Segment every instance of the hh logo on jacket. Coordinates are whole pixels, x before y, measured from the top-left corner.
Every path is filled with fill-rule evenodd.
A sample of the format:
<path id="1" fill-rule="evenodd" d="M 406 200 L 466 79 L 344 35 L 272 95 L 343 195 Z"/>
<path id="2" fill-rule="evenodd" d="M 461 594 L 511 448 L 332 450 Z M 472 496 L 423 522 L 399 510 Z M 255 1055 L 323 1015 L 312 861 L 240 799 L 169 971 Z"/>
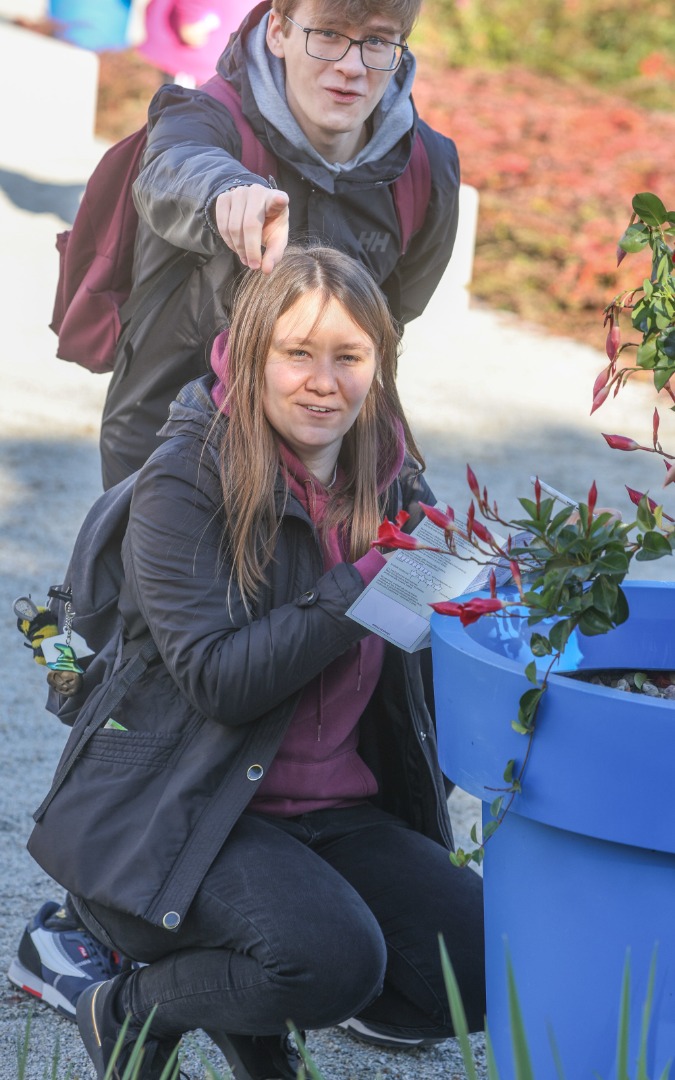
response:
<path id="1" fill-rule="evenodd" d="M 359 241 L 360 246 L 365 250 L 372 253 L 386 251 L 391 235 L 387 232 L 369 231 L 365 231 L 360 232 Z"/>

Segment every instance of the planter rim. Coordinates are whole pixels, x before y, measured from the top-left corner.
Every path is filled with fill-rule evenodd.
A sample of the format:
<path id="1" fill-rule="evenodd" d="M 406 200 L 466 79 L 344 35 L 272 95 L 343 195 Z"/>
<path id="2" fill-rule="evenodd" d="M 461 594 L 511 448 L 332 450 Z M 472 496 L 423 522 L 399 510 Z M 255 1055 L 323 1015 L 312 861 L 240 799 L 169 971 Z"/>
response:
<path id="1" fill-rule="evenodd" d="M 539 706 L 535 735 L 521 794 L 517 795 L 510 812 L 572 832 L 656 851 L 675 853 L 671 806 L 675 739 L 675 702 L 594 685 L 559 674 L 553 676 Z M 496 640 L 494 649 L 475 639 L 480 623 L 464 628 L 456 617 L 432 616 L 431 631 L 439 757 L 446 777 L 487 804 L 503 786 L 503 771 L 508 760 L 522 761 L 528 740 L 511 729 L 522 693 L 531 687 L 523 671 L 531 658 L 527 636 L 507 635 L 507 647 L 515 659 L 498 652 L 504 645 Z M 672 633 L 675 583 L 626 583 L 631 618 L 608 634 L 582 639 L 596 644 L 598 656 L 586 650 L 580 660 L 588 670 L 624 666 L 624 658 L 637 650 L 641 654 L 635 668 L 675 670 L 675 639 Z M 606 663 L 608 640 L 615 663 Z M 490 615 L 481 622 L 495 624 Z M 668 663 L 657 662 L 666 655 Z"/>

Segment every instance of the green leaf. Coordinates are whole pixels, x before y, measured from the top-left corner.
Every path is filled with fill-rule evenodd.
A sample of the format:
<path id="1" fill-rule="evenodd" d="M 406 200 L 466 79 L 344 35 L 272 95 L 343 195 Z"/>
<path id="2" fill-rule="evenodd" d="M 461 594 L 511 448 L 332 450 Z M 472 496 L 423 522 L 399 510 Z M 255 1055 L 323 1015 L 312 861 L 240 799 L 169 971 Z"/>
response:
<path id="1" fill-rule="evenodd" d="M 530 639 L 530 648 L 534 656 L 541 657 L 552 653 L 552 649 L 551 644 L 548 638 L 538 632 L 534 632 Z"/>
<path id="2" fill-rule="evenodd" d="M 507 784 L 511 784 L 515 767 L 515 759 L 509 759 L 503 774 L 503 779 Z"/>
<path id="3" fill-rule="evenodd" d="M 629 226 L 620 238 L 618 243 L 622 250 L 628 253 L 636 253 L 643 249 L 648 243 L 650 235 L 649 230 L 644 224 L 640 223 Z"/>
<path id="4" fill-rule="evenodd" d="M 529 681 L 535 685 L 539 684 L 538 683 L 536 664 L 536 661 L 531 661 L 526 667 L 524 671 L 525 676 Z"/>
<path id="5" fill-rule="evenodd" d="M 648 226 L 657 227 L 665 223 L 669 218 L 669 214 L 660 198 L 652 193 L 646 192 L 636 194 L 633 198 L 632 203 L 633 209 L 639 218 Z"/>
<path id="6" fill-rule="evenodd" d="M 654 385 L 657 391 L 660 392 L 675 373 L 675 365 L 661 364 L 661 357 L 659 357 L 659 362 L 654 372 Z"/>
<path id="7" fill-rule="evenodd" d="M 672 548 L 668 541 L 662 534 L 655 531 L 648 531 L 642 535 L 642 545 L 635 557 L 637 561 L 646 561 L 655 560 L 667 555 L 672 554 Z"/>
<path id="8" fill-rule="evenodd" d="M 660 334 L 658 341 L 660 350 L 671 360 L 675 360 L 675 328 L 667 333 Z"/>
<path id="9" fill-rule="evenodd" d="M 606 550 L 595 563 L 596 570 L 602 573 L 607 574 L 625 575 L 629 567 L 629 558 L 624 550 L 614 549 Z"/>
<path id="10" fill-rule="evenodd" d="M 457 851 L 449 853 L 450 862 L 455 866 L 459 868 L 465 867 L 471 860 L 471 856 L 465 852 L 462 848 L 458 848 Z"/>
<path id="11" fill-rule="evenodd" d="M 650 509 L 647 495 L 645 494 L 641 499 L 638 505 L 637 513 L 636 517 L 639 527 L 646 532 L 654 529 L 655 523 L 655 519 L 653 514 Z"/>
<path id="12" fill-rule="evenodd" d="M 647 674 L 642 672 L 636 672 L 634 676 L 634 683 L 638 690 L 642 690 L 643 685 L 646 680 L 647 682 Z"/>
<path id="13" fill-rule="evenodd" d="M 601 575 L 594 582 L 590 590 L 593 600 L 594 607 L 611 618 L 613 615 L 618 596 L 618 585 L 610 579 Z"/>
<path id="14" fill-rule="evenodd" d="M 656 338 L 651 336 L 639 346 L 636 356 L 636 362 L 639 367 L 646 370 L 654 368 L 656 364 L 657 354 Z"/>
<path id="15" fill-rule="evenodd" d="M 606 633 L 613 627 L 613 622 L 611 618 L 594 608 L 590 608 L 580 617 L 578 625 L 581 632 L 587 636 L 594 636 Z"/>
<path id="16" fill-rule="evenodd" d="M 490 806 L 490 814 L 494 819 L 498 819 L 502 809 L 503 803 L 503 796 L 500 796 L 493 800 Z"/>
<path id="17" fill-rule="evenodd" d="M 525 726 L 517 721 L 512 721 L 511 726 L 514 731 L 519 734 L 525 735 L 529 735 L 531 731 L 531 728 Z"/>
<path id="18" fill-rule="evenodd" d="M 575 624 L 572 619 L 565 619 L 555 624 L 550 632 L 549 636 L 551 643 L 557 652 L 563 652 L 567 644 L 569 638 L 574 628 Z"/>
<path id="19" fill-rule="evenodd" d="M 535 689 L 527 690 L 520 698 L 517 723 L 527 731 L 531 730 L 533 726 L 536 713 L 541 698 L 545 691 L 545 687 L 538 687 Z"/>
<path id="20" fill-rule="evenodd" d="M 499 822 L 495 820 L 490 821 L 486 822 L 483 828 L 483 842 L 487 841 L 494 833 L 499 826 Z"/>
<path id="21" fill-rule="evenodd" d="M 619 592 L 616 609 L 614 613 L 614 623 L 618 626 L 627 620 L 629 613 L 629 609 L 627 600 L 625 594 L 621 588 L 619 588 Z"/>

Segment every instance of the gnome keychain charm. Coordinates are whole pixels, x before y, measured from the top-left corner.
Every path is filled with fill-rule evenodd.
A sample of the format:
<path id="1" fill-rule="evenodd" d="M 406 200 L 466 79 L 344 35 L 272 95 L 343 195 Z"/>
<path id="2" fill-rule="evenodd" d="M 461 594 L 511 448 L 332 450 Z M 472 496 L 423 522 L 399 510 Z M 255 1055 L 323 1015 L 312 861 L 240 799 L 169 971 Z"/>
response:
<path id="1" fill-rule="evenodd" d="M 72 622 L 75 614 L 69 601 L 65 605 L 65 616 L 62 639 L 51 643 L 58 654 L 57 659 L 47 663 L 50 670 L 47 676 L 48 683 L 52 689 L 64 696 L 73 696 L 81 689 L 84 670 L 77 662 L 77 657 L 72 644 Z"/>

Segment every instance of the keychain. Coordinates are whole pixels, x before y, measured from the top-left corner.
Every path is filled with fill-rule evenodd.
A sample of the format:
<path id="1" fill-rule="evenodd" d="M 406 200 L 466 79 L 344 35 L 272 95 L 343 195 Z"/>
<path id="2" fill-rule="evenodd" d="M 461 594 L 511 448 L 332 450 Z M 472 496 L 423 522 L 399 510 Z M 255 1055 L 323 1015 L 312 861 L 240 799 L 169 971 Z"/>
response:
<path id="1" fill-rule="evenodd" d="M 77 656 L 72 643 L 73 637 L 72 623 L 75 614 L 71 602 L 67 601 L 64 609 L 65 613 L 63 635 L 60 640 L 53 640 L 50 644 L 58 654 L 55 660 L 47 660 L 47 665 L 50 669 L 47 678 L 48 684 L 56 691 L 65 696 L 72 696 L 78 692 L 82 686 L 84 670 L 77 662 Z"/>
<path id="2" fill-rule="evenodd" d="M 30 595 L 20 596 L 14 601 L 13 611 L 17 619 L 17 627 L 25 639 L 24 645 L 32 650 L 34 660 L 43 667 L 46 663 L 43 647 L 45 640 L 58 634 L 58 628 L 56 616 L 48 607 L 35 605 Z"/>
<path id="3" fill-rule="evenodd" d="M 31 649 L 36 662 L 49 668 L 47 680 L 50 687 L 63 696 L 71 697 L 82 689 L 84 669 L 77 662 L 93 654 L 84 639 L 73 630 L 73 620 L 75 616 L 69 592 L 53 586 L 49 591 L 49 596 L 63 604 L 64 616 L 63 632 L 59 634 L 57 612 L 48 606 L 39 606 L 32 599 L 30 594 L 18 597 L 13 603 L 13 610 L 17 620 L 17 627 L 25 639 L 24 644 Z"/>

